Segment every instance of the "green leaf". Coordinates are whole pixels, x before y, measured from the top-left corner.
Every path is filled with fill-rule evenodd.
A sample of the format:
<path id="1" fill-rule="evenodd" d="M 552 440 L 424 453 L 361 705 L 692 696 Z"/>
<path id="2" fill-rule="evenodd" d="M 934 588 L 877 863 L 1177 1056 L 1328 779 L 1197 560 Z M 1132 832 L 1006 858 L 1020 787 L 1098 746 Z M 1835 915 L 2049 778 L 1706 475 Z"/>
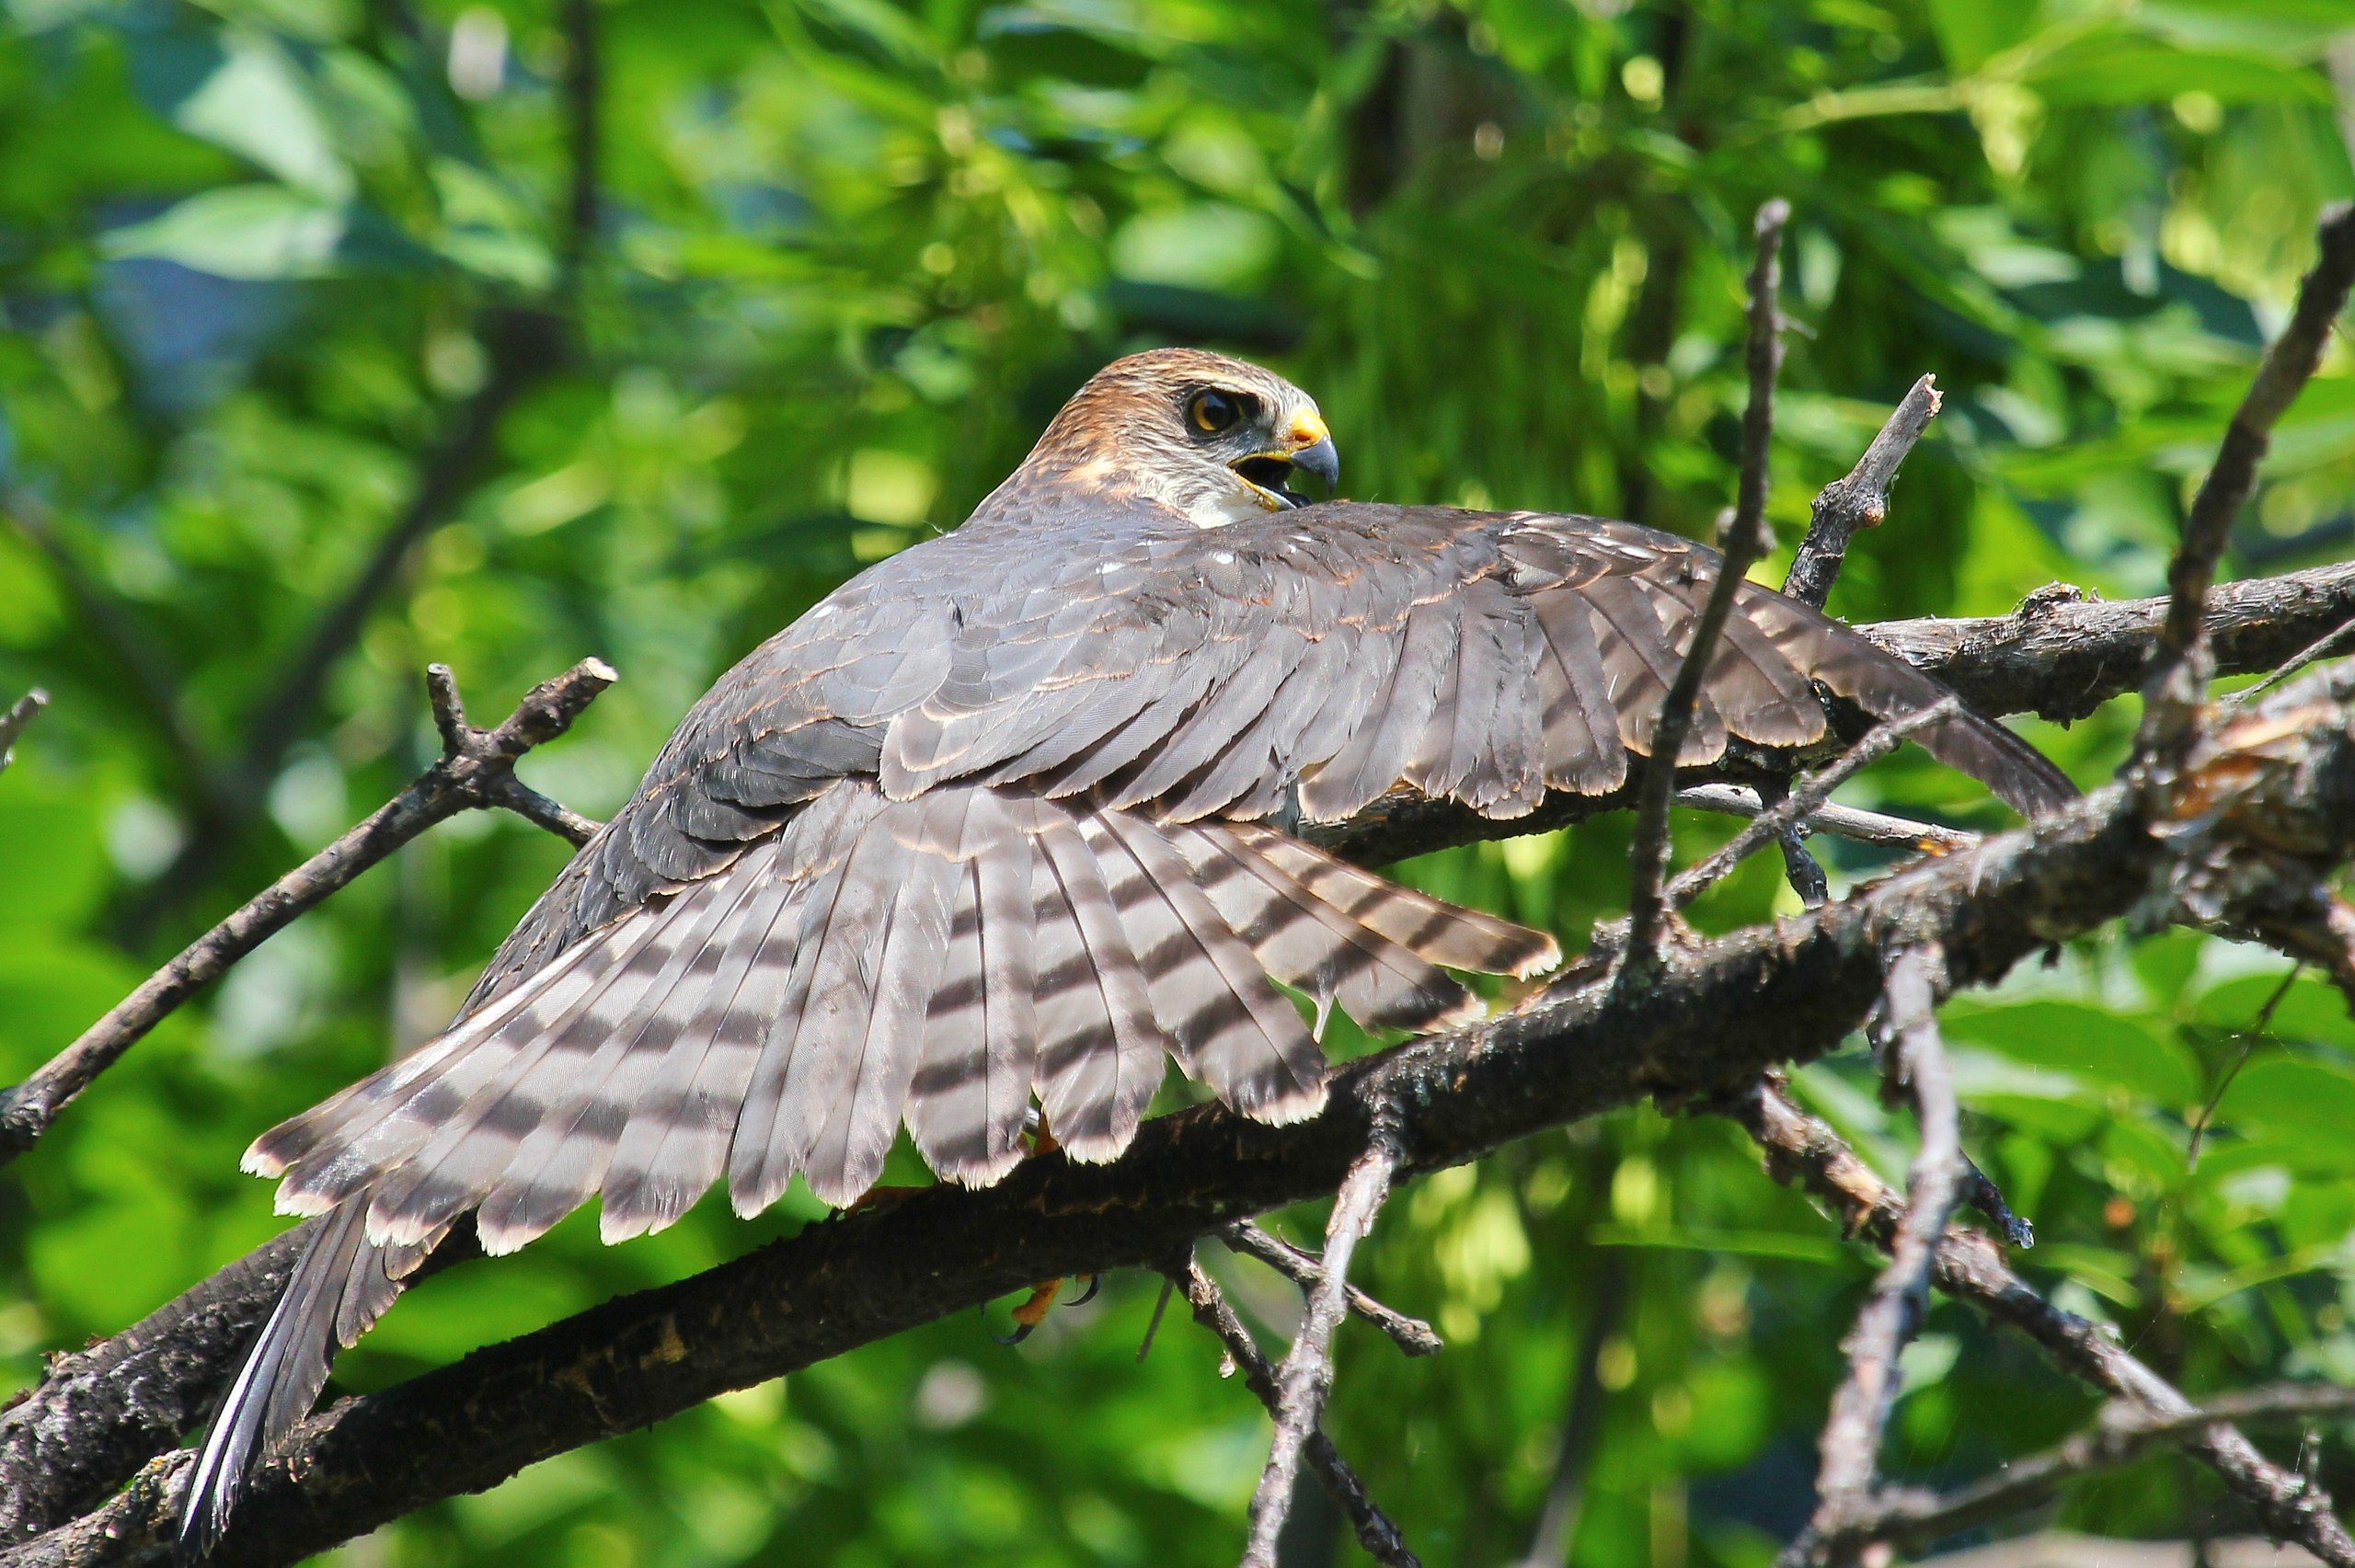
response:
<path id="1" fill-rule="evenodd" d="M 1957 1011 L 1947 1019 L 1947 1032 L 1956 1039 L 1980 1042 L 2023 1065 L 2066 1074 L 2088 1085 L 2116 1088 L 2165 1106 L 2184 1105 L 2197 1096 L 2201 1080 L 2196 1062 L 2179 1043 L 2139 1024 L 2089 1005 L 2041 1000 L 1981 1011 Z"/>
<path id="2" fill-rule="evenodd" d="M 132 79 L 142 99 L 184 132 L 237 154 L 298 189 L 331 202 L 348 200 L 354 190 L 352 175 L 336 149 L 301 70 L 281 44 L 265 34 L 233 27 L 212 35 L 179 32 L 135 35 L 132 53 Z"/>
<path id="3" fill-rule="evenodd" d="M 2267 1131 L 2313 1135 L 2342 1145 L 2355 1131 L 2355 1070 L 2341 1064 L 2291 1055 L 2276 1055 L 2251 1061 L 2234 1079 L 2218 1104 L 2217 1119 L 2225 1124 Z"/>
<path id="4" fill-rule="evenodd" d="M 1959 75 L 1974 72 L 1993 55 L 2028 39 L 2035 29 L 2039 0 L 1932 0 L 1929 12 L 1943 52 Z"/>
<path id="5" fill-rule="evenodd" d="M 110 232 L 103 237 L 107 253 L 119 258 L 155 257 L 222 277 L 252 280 L 311 278 L 350 273 L 410 270 L 432 264 L 433 258 L 381 216 L 353 206 L 327 203 L 280 185 L 247 185 L 209 190 L 189 198 L 151 220 Z"/>
<path id="6" fill-rule="evenodd" d="M 2021 79 L 2052 104 L 2096 106 L 2165 102 L 2185 93 L 2203 92 L 2222 103 L 2306 103 L 2324 107 L 2332 101 L 2328 84 L 2319 74 L 2263 54 L 2177 48 L 2154 40 L 2107 33 L 2058 51 L 2038 62 Z"/>

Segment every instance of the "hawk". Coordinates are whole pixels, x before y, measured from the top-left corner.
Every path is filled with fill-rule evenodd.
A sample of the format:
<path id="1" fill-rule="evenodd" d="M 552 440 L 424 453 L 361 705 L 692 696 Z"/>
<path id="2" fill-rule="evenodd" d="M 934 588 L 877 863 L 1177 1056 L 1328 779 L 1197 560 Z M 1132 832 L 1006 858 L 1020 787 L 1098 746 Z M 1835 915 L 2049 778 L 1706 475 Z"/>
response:
<path id="1" fill-rule="evenodd" d="M 183 1523 L 183 1550 L 200 1556 L 222 1530 L 248 1466 L 308 1412 L 335 1349 L 364 1333 L 451 1225 L 471 1212 L 486 1253 L 512 1252 L 596 1195 L 608 1242 L 663 1228 L 722 1179 L 739 1214 L 764 1209 L 798 1173 L 828 1204 L 850 1204 L 873 1185 L 902 1127 L 941 1178 L 982 1185 L 1016 1164 L 1031 1103 L 1073 1159 L 1106 1162 L 1124 1150 L 1172 1060 L 1237 1113 L 1275 1124 L 1316 1113 L 1326 1091 L 1317 1023 L 1335 1003 L 1372 1028 L 1427 1030 L 1478 1011 L 1456 972 L 1529 976 L 1558 959 L 1545 935 L 1409 891 L 1308 846 L 1288 829 L 1346 818 L 1394 789 L 1457 801 L 1496 818 L 1529 814 L 1550 791 L 1611 792 L 1648 743 L 1721 557 L 1685 539 L 1597 517 L 1302 500 L 1291 476 L 1338 477 L 1336 449 L 1314 401 L 1268 371 L 1204 351 L 1160 350 L 1117 361 L 1059 412 L 1026 461 L 958 529 L 868 568 L 743 659 L 691 710 L 628 803 L 577 855 L 507 941 L 447 1033 L 255 1143 L 247 1168 L 279 1179 L 282 1211 L 327 1217 L 227 1393 L 204 1444 Z M 1920 711 L 1945 689 L 1825 615 L 1760 587 L 1740 587 L 1679 761 L 1710 762 L 1733 740 L 1797 749 L 1826 737 L 1825 690 L 1877 716 Z M 2030 812 L 2073 793 L 2048 761 L 2000 726 L 1966 712 L 1918 733 L 1926 749 Z"/>

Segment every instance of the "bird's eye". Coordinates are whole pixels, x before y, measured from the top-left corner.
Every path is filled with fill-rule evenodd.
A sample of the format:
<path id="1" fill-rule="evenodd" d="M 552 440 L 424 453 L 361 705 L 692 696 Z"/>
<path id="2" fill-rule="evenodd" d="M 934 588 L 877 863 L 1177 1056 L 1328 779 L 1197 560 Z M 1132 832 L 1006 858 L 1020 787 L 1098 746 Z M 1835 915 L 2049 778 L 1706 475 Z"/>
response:
<path id="1" fill-rule="evenodd" d="M 1196 394 L 1189 399 L 1187 408 L 1189 418 L 1194 429 L 1202 434 L 1216 435 L 1232 429 L 1244 416 L 1246 399 L 1240 395 L 1213 389 L 1206 389 Z"/>

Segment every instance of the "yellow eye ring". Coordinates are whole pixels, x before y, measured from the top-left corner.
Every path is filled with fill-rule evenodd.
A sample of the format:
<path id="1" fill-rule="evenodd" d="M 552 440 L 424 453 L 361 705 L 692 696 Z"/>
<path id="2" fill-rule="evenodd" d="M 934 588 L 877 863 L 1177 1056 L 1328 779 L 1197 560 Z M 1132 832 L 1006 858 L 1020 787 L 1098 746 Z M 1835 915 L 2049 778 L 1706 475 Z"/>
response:
<path id="1" fill-rule="evenodd" d="M 1206 389 L 1196 394 L 1189 399 L 1187 407 L 1188 418 L 1195 429 L 1205 435 L 1218 435 L 1233 428 L 1244 417 L 1241 400 L 1235 395 L 1214 389 Z"/>

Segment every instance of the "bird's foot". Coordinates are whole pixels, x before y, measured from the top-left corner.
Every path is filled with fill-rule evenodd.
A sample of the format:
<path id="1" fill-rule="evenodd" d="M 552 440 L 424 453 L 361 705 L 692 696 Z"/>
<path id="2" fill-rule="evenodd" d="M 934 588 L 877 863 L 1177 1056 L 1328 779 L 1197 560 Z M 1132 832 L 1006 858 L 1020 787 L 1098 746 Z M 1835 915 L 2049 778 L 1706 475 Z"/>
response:
<path id="1" fill-rule="evenodd" d="M 1011 1315 L 1016 1326 L 1010 1333 L 999 1338 L 999 1343 L 1009 1346 L 1021 1344 L 1031 1334 L 1052 1309 L 1066 1280 L 1060 1276 L 1035 1287 L 1029 1296 Z M 1068 1305 L 1080 1306 L 1092 1299 L 1100 1287 L 1100 1276 L 1087 1276 L 1085 1290 Z"/>
<path id="2" fill-rule="evenodd" d="M 879 1184 L 851 1201 L 838 1212 L 844 1216 L 892 1207 L 925 1189 L 915 1185 Z"/>

